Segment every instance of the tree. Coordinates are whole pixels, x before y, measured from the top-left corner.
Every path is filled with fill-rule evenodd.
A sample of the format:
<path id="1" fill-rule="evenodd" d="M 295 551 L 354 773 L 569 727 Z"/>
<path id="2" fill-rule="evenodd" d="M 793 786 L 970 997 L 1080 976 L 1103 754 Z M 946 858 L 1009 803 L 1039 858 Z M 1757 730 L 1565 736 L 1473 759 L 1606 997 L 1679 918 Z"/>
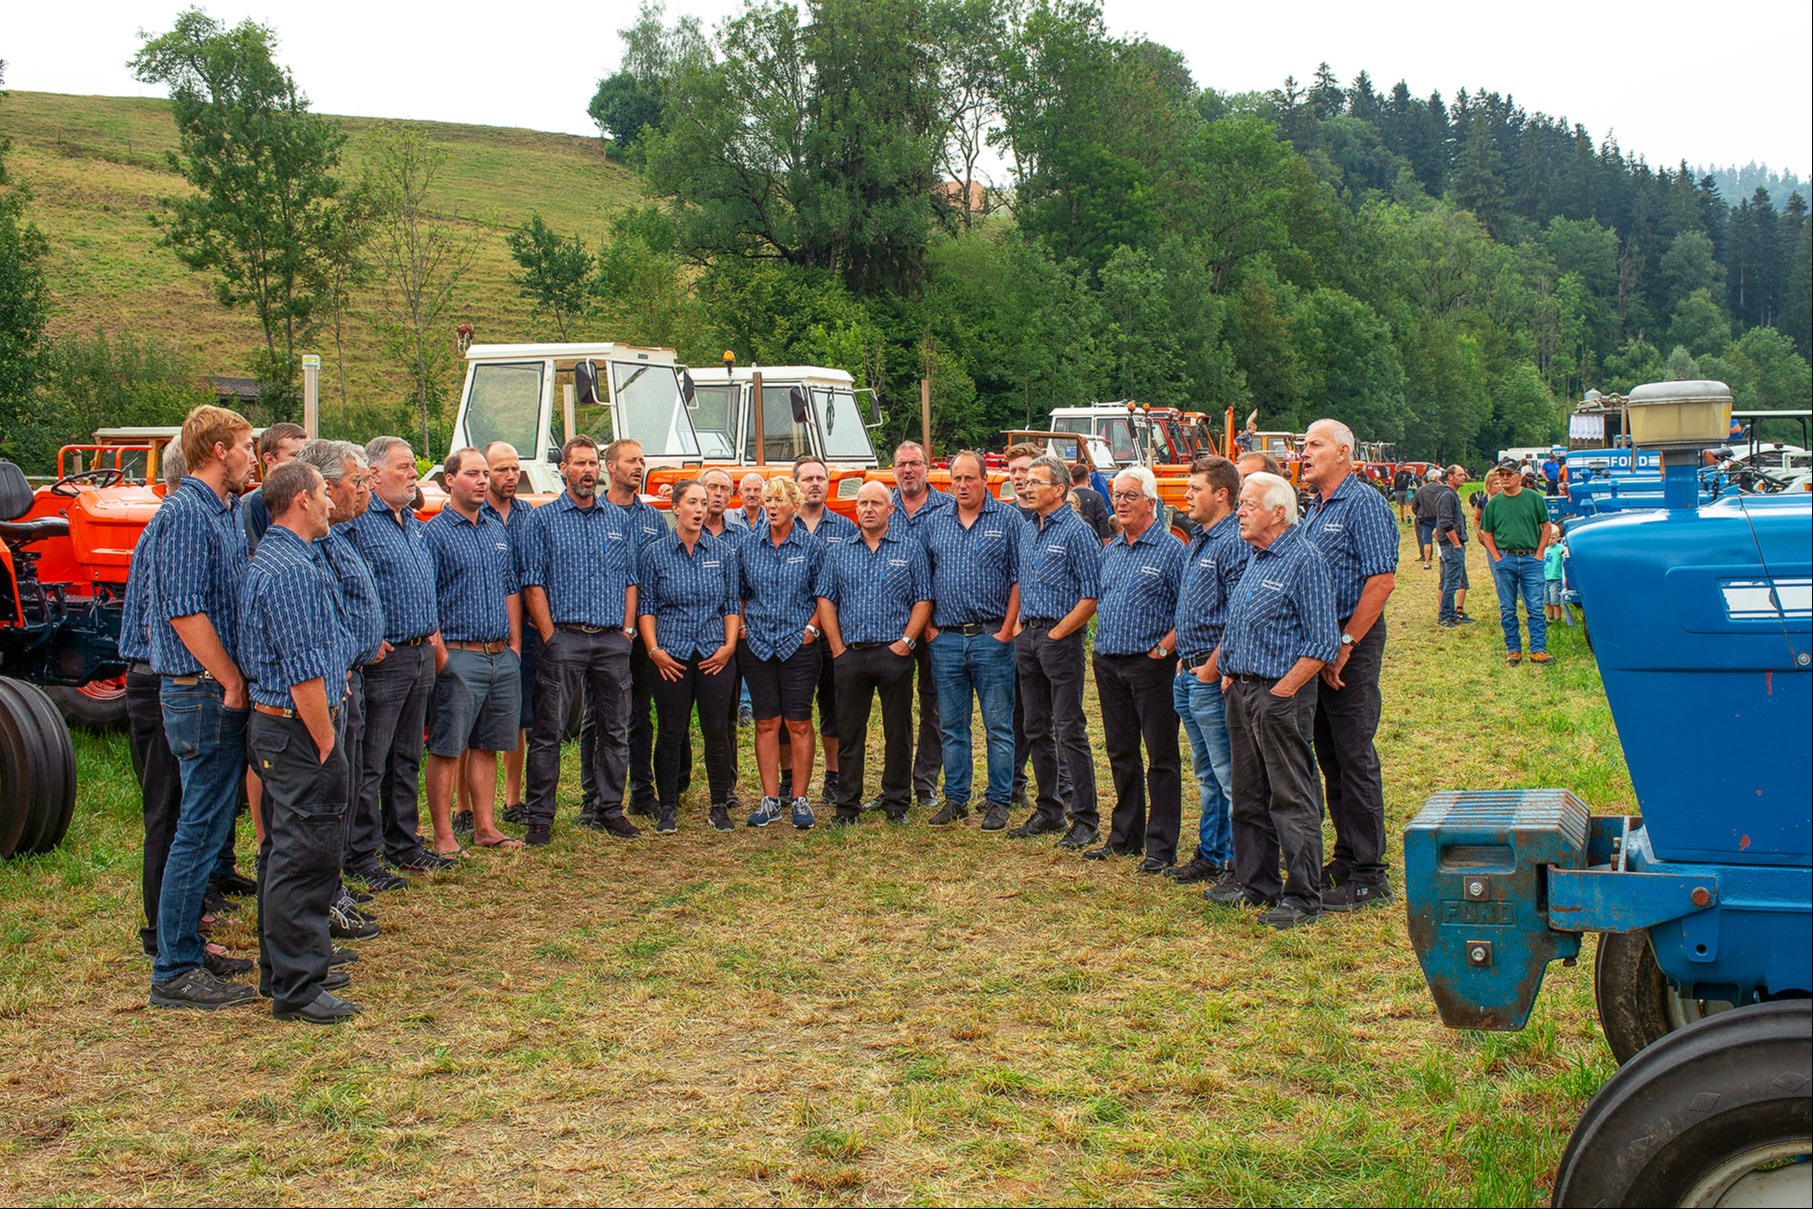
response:
<path id="1" fill-rule="evenodd" d="M 607 154 L 624 159 L 635 147 L 644 132 L 661 124 L 668 82 L 683 61 L 706 54 L 704 38 L 698 17 L 684 16 L 670 29 L 663 24 L 664 4 L 645 0 L 633 25 L 617 32 L 626 45 L 621 70 L 601 81 L 587 111 L 608 143 Z"/>
<path id="2" fill-rule="evenodd" d="M 147 38 L 130 65 L 139 81 L 168 84 L 180 151 L 167 155 L 170 163 L 196 191 L 193 195 L 164 199 L 152 221 L 163 230 L 163 242 L 192 270 L 219 274 L 215 292 L 222 306 L 251 305 L 260 322 L 266 344 L 258 365 L 260 376 L 289 397 L 299 369 L 297 345 L 312 331 L 322 299 L 323 265 L 335 242 L 334 204 L 341 187 L 334 174 L 344 137 L 337 125 L 309 112 L 308 103 L 288 71 L 273 62 L 274 32 L 249 20 L 229 30 L 196 8 L 180 14 L 171 32 Z"/>
<path id="3" fill-rule="evenodd" d="M 596 261 L 579 236 L 565 237 L 546 227 L 539 213 L 533 213 L 529 222 L 505 237 L 511 255 L 523 272 L 509 278 L 523 296 L 531 301 L 537 313 L 553 321 L 561 340 L 567 340 L 574 323 L 593 312 L 596 306 Z"/>
<path id="4" fill-rule="evenodd" d="M 457 211 L 446 221 L 429 209 L 429 196 L 448 155 L 416 128 L 401 123 L 382 123 L 371 136 L 365 185 L 374 205 L 371 255 L 379 291 L 374 319 L 389 354 L 400 360 L 412 383 L 421 425 L 421 453 L 431 457 L 430 426 L 437 401 L 445 397 L 445 379 L 453 358 L 454 344 L 441 323 L 476 251 L 476 239 L 454 227 Z"/>
<path id="5" fill-rule="evenodd" d="M 5 161 L 11 146 L 10 140 L 0 136 L 0 451 L 36 464 L 52 447 L 44 442 L 64 439 L 53 432 L 34 444 L 41 447 L 21 447 L 21 440 L 40 427 L 31 404 L 38 373 L 44 328 L 50 312 L 44 265 L 49 247 L 43 234 L 23 217 L 27 191 L 10 183 Z M 4 79 L 5 62 L 0 60 L 0 82 Z"/>
<path id="6" fill-rule="evenodd" d="M 1694 357 L 1721 353 L 1731 338 L 1731 324 L 1708 289 L 1702 288 L 1693 291 L 1683 299 L 1675 309 L 1669 328 L 1669 337 L 1676 344 L 1685 347 Z"/>

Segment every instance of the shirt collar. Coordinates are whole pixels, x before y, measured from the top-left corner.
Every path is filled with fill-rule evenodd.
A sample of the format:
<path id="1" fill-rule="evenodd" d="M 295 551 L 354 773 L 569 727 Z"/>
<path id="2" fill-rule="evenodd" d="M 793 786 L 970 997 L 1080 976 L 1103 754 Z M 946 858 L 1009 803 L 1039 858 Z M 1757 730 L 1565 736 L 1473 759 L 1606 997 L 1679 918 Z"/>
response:
<path id="1" fill-rule="evenodd" d="M 179 489 L 186 489 L 202 498 L 217 512 L 230 512 L 238 507 L 240 497 L 229 494 L 224 499 L 208 484 L 196 476 L 184 475 L 179 484 Z"/>
<path id="2" fill-rule="evenodd" d="M 279 549 L 287 545 L 307 558 L 314 559 L 319 548 L 316 543 L 308 541 L 287 527 L 273 523 L 266 531 L 260 542 L 260 548 L 269 542 Z M 332 529 L 322 543 L 332 538 Z"/>
<path id="3" fill-rule="evenodd" d="M 1301 523 L 1289 527 L 1265 549 L 1261 550 L 1255 547 L 1253 552 L 1255 556 L 1281 556 L 1287 553 L 1296 542 L 1303 540 Z"/>
<path id="4" fill-rule="evenodd" d="M 596 509 L 601 497 L 594 495 L 591 509 L 582 508 L 576 499 L 572 496 L 570 488 L 564 488 L 550 504 L 563 510 L 580 511 L 590 511 Z"/>
<path id="5" fill-rule="evenodd" d="M 1117 536 L 1114 544 L 1129 549 L 1140 544 L 1144 544 L 1150 539 L 1161 533 L 1161 518 L 1155 516 L 1153 520 L 1139 536 L 1131 542 L 1127 542 L 1123 534 Z M 1162 534 L 1168 538 L 1168 530 Z"/>

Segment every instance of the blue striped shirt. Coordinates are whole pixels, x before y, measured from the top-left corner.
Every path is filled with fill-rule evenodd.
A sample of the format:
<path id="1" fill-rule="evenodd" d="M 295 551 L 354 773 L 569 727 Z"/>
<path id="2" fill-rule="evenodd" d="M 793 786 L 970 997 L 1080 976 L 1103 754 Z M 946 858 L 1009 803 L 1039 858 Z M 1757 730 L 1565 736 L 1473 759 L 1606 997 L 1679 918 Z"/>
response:
<path id="1" fill-rule="evenodd" d="M 816 594 L 838 608 L 838 624 L 844 643 L 891 643 L 902 638 L 912 610 L 921 601 L 931 600 L 931 572 L 924 546 L 911 536 L 897 535 L 890 526 L 872 551 L 864 538 L 827 548 L 815 589 Z"/>
<path id="2" fill-rule="evenodd" d="M 725 644 L 725 617 L 741 611 L 738 552 L 734 543 L 702 532 L 690 554 L 676 532 L 660 539 L 642 551 L 638 571 L 638 613 L 655 618 L 656 646 L 681 662 L 697 654 L 709 656 Z"/>
<path id="3" fill-rule="evenodd" d="M 426 637 L 439 628 L 436 600 L 436 569 L 423 532 L 424 527 L 411 509 L 401 509 L 401 521 L 375 493 L 367 512 L 351 522 L 349 536 L 369 566 L 376 583 L 385 619 L 385 640 L 397 645 Z"/>
<path id="4" fill-rule="evenodd" d="M 796 517 L 796 522 L 806 529 L 827 546 L 835 546 L 859 539 L 861 529 L 849 518 L 826 507 L 815 529 L 809 525 L 802 514 Z"/>
<path id="5" fill-rule="evenodd" d="M 1120 535 L 1100 550 L 1101 591 L 1096 614 L 1095 653 L 1107 655 L 1143 654 L 1155 648 L 1174 626 L 1185 548 L 1155 519 L 1132 544 Z"/>
<path id="6" fill-rule="evenodd" d="M 1382 495 L 1351 474 L 1328 497 L 1311 506 L 1301 523 L 1306 535 L 1320 551 L 1334 589 L 1337 616 L 1345 621 L 1355 611 L 1365 580 L 1375 575 L 1396 573 L 1400 552 L 1400 534 L 1390 507 Z"/>
<path id="7" fill-rule="evenodd" d="M 890 520 L 890 530 L 902 536 L 922 536 L 922 527 L 934 518 L 954 508 L 955 501 L 952 495 L 927 486 L 927 497 L 921 504 L 917 512 L 909 515 L 906 510 L 901 492 L 897 487 L 891 494 L 893 510 Z"/>
<path id="8" fill-rule="evenodd" d="M 338 705 L 346 693 L 346 674 L 351 665 L 352 641 L 347 631 L 340 585 L 320 549 L 289 529 L 273 524 L 264 534 L 245 578 L 240 643 L 251 701 L 271 707 L 294 709 L 292 687 L 321 678 L 329 707 Z"/>
<path id="9" fill-rule="evenodd" d="M 739 530 L 743 533 L 766 531 L 769 523 L 765 508 L 759 509 L 756 521 L 752 526 L 743 508 L 738 507 L 726 510 L 725 521 L 727 530 Z"/>
<path id="10" fill-rule="evenodd" d="M 374 577 L 347 532 L 352 522 L 332 527 L 328 536 L 317 543 L 325 560 L 340 584 L 345 610 L 345 623 L 351 645 L 350 665 L 356 667 L 365 665 L 378 657 L 384 641 L 385 618 Z"/>
<path id="11" fill-rule="evenodd" d="M 513 500 L 508 520 L 487 500 L 480 505 L 480 514 L 498 522 L 504 528 L 509 539 L 516 562 L 517 578 L 521 581 L 522 569 L 522 541 L 535 507 L 520 499 Z"/>
<path id="12" fill-rule="evenodd" d="M 1238 517 L 1232 512 L 1213 526 L 1198 529 L 1187 547 L 1175 621 L 1179 654 L 1205 659 L 1221 641 L 1230 598 L 1250 560 L 1253 548 L 1239 536 Z"/>
<path id="13" fill-rule="evenodd" d="M 523 585 L 541 587 L 546 595 L 552 623 L 624 628 L 624 601 L 627 588 L 637 582 L 636 559 L 630 539 L 624 531 L 621 511 L 596 498 L 589 508 L 581 507 L 568 490 L 536 510 L 530 517 L 517 548 Z"/>
<path id="14" fill-rule="evenodd" d="M 199 614 L 210 620 L 228 656 L 238 662 L 240 591 L 248 563 L 246 539 L 236 497 L 221 498 L 201 479 L 186 475 L 157 509 L 163 520 L 148 551 L 142 540 L 138 550 L 150 558 L 145 613 L 151 667 L 160 675 L 193 675 L 203 670 L 202 663 L 186 648 L 169 621 Z"/>
<path id="15" fill-rule="evenodd" d="M 827 546 L 795 521 L 786 537 L 777 548 L 769 528 L 743 534 L 739 548 L 744 627 L 751 652 L 760 660 L 787 659 L 802 646 L 804 625 L 810 623 L 817 608 L 815 589 Z"/>
<path id="16" fill-rule="evenodd" d="M 598 499 L 616 509 L 620 528 L 633 542 L 635 556 L 639 559 L 642 552 L 651 544 L 671 534 L 672 530 L 664 514 L 647 503 L 638 494 L 628 506 L 615 505 L 601 494 Z"/>
<path id="17" fill-rule="evenodd" d="M 507 534 L 497 521 L 479 514 L 476 522 L 469 521 L 449 505 L 423 526 L 423 535 L 436 567 L 436 597 L 444 642 L 495 642 L 509 640 L 508 599 L 518 591 L 514 557 Z"/>
<path id="18" fill-rule="evenodd" d="M 928 518 L 919 531 L 931 565 L 934 606 L 932 622 L 938 629 L 1003 620 L 1017 578 L 1021 542 L 1028 532 L 1025 522 L 1010 508 L 989 495 L 973 523 L 966 527 L 956 506 L 944 508 Z"/>
<path id="19" fill-rule="evenodd" d="M 1019 571 L 1021 618 L 1054 621 L 1062 619 L 1083 600 L 1100 597 L 1100 562 L 1101 544 L 1093 528 L 1066 504 L 1056 509 L 1050 516 L 1031 521 L 1021 541 Z"/>
<path id="20" fill-rule="evenodd" d="M 1256 550 L 1230 601 L 1217 669 L 1223 674 L 1246 674 L 1276 678 L 1285 675 L 1300 658 L 1308 657 L 1332 664 L 1339 650 L 1339 631 L 1333 592 L 1324 561 L 1298 525 L 1284 532 L 1265 550 Z"/>
<path id="21" fill-rule="evenodd" d="M 129 565 L 128 578 L 123 600 L 118 648 L 122 658 L 134 662 L 149 662 L 150 654 L 147 627 L 146 605 L 152 558 L 149 552 L 155 544 L 155 535 L 163 510 L 158 508 L 142 532 Z"/>

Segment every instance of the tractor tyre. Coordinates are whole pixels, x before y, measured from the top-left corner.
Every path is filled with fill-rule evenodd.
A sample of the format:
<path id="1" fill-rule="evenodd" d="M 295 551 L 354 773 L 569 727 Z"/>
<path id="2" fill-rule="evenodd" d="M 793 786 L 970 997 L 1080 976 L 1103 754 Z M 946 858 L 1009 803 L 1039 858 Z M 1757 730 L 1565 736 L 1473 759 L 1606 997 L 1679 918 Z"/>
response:
<path id="1" fill-rule="evenodd" d="M 0 809 L 13 816 L 6 831 L 18 833 L 10 845 L 0 844 L 5 856 L 46 853 L 63 840 L 73 814 L 76 779 L 74 754 L 66 725 L 43 689 L 25 682 L 0 678 L 0 758 L 7 766 L 0 770 L 0 783 L 5 786 L 6 805 Z"/>
<path id="2" fill-rule="evenodd" d="M 127 708 L 124 675 L 92 681 L 79 687 L 54 686 L 46 690 L 69 724 L 96 733 L 123 731 L 127 724 Z"/>
<path id="3" fill-rule="evenodd" d="M 1668 980 L 1656 962 L 1647 931 L 1628 933 L 1602 933 L 1599 938 L 1594 968 L 1594 988 L 1597 1011 L 1606 1041 L 1621 1066 L 1659 1038 L 1718 1011 L 1728 1010 L 1732 1004 L 1694 999 L 1681 994 Z"/>
<path id="4" fill-rule="evenodd" d="M 1705 1018 L 1656 1041 L 1619 1070 L 1594 1097 L 1576 1125 L 1560 1163 L 1553 1196 L 1555 1206 L 1651 1206 L 1813 1204 L 1813 1001 L 1802 999 L 1755 1004 Z"/>
<path id="5" fill-rule="evenodd" d="M 77 781 L 77 770 L 71 735 L 62 716 L 49 696 L 36 686 L 27 685 L 30 690 L 24 694 L 37 716 L 38 730 L 45 768 L 47 811 L 44 826 L 37 843 L 24 851 L 32 855 L 48 853 L 61 844 L 73 820 Z"/>
<path id="6" fill-rule="evenodd" d="M 14 700 L 10 692 L 11 680 L 0 680 L 0 859 L 10 858 L 18 848 L 28 826 L 34 819 L 38 783 L 32 770 L 37 754 L 37 743 L 27 743 L 25 719 L 14 709 Z"/>

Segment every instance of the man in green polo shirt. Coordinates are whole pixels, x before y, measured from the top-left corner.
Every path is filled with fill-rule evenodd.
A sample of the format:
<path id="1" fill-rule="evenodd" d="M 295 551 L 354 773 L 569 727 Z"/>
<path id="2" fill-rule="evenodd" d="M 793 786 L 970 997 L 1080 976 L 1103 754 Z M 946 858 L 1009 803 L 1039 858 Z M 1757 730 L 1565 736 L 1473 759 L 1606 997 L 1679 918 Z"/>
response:
<path id="1" fill-rule="evenodd" d="M 1501 621 L 1507 649 L 1506 663 L 1517 666 L 1524 658 L 1517 614 L 1518 598 L 1524 601 L 1530 637 L 1530 662 L 1538 664 L 1552 663 L 1555 658 L 1546 651 L 1546 626 L 1543 605 L 1543 563 L 1549 535 L 1548 511 L 1542 494 L 1526 489 L 1516 462 L 1505 458 L 1496 468 L 1501 490 L 1486 502 L 1480 526 L 1480 538 L 1487 551 L 1499 599 Z"/>

